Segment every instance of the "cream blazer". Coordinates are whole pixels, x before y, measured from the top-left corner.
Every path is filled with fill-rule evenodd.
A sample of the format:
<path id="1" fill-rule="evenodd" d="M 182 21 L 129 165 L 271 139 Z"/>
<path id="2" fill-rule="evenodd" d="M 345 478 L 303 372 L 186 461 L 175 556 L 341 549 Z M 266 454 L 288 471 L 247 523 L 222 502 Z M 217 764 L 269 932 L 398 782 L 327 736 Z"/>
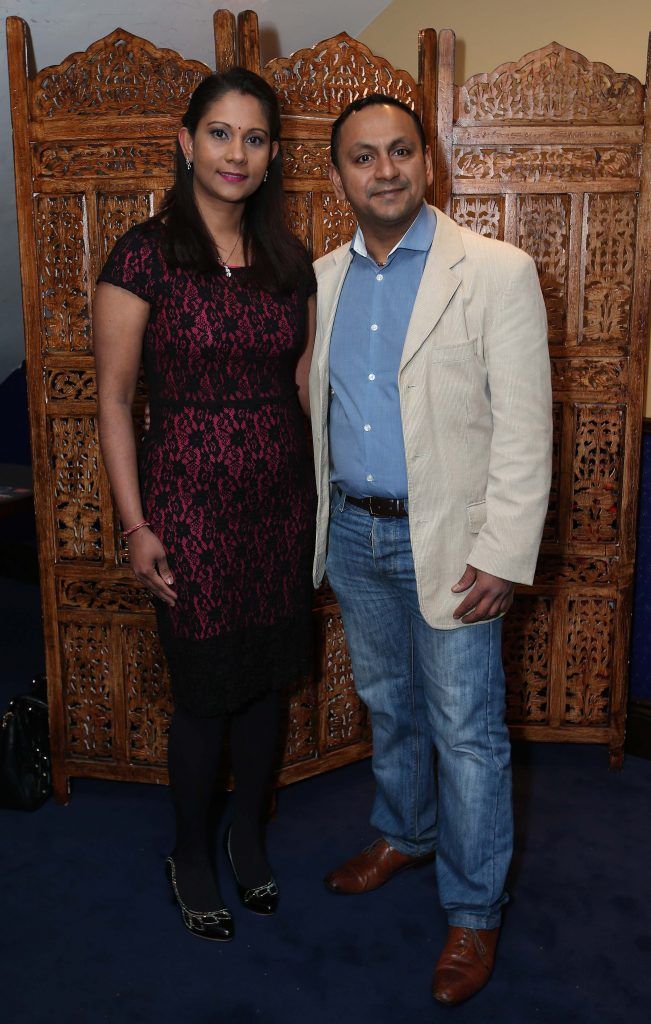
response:
<path id="1" fill-rule="evenodd" d="M 407 467 L 410 533 L 421 613 L 432 627 L 446 629 L 464 625 L 451 616 L 463 597 L 450 591 L 468 564 L 513 582 L 532 584 L 549 496 L 552 440 L 550 370 L 545 309 L 533 259 L 519 249 L 462 228 L 438 209 L 436 231 L 409 322 L 397 380 Z M 328 433 L 329 379 L 329 346 L 339 295 L 351 258 L 349 243 L 315 262 L 318 290 L 316 341 L 310 375 L 310 396 L 318 502 L 313 582 L 318 587 L 325 571 L 330 501 Z"/>

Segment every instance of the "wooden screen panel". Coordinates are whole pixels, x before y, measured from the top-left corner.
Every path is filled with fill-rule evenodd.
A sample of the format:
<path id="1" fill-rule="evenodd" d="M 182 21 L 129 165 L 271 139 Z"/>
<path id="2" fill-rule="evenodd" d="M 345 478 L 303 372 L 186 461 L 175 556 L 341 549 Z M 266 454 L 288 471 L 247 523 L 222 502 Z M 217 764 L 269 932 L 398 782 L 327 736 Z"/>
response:
<path id="1" fill-rule="evenodd" d="M 91 347 L 90 302 L 90 276 L 86 195 L 82 193 L 57 195 L 37 194 L 34 199 L 39 281 L 39 309 L 41 316 L 41 336 L 43 348 L 47 351 L 68 351 L 89 352 Z"/>
<path id="2" fill-rule="evenodd" d="M 507 692 L 507 713 L 511 722 L 545 725 L 549 722 L 549 696 L 552 632 L 552 603 L 548 597 L 524 595 L 516 602 L 511 614 L 511 627 L 506 634 L 503 655 Z"/>
<path id="3" fill-rule="evenodd" d="M 498 196 L 463 196 L 454 196 L 452 203 L 452 215 L 459 224 L 487 237 L 504 240 L 505 220 L 505 203 L 503 198 Z"/>
<path id="4" fill-rule="evenodd" d="M 635 257 L 637 195 L 632 194 L 605 194 L 586 194 L 584 202 L 584 259 L 581 278 L 581 300 L 579 342 L 584 345 L 626 346 L 629 339 Z"/>
<path id="5" fill-rule="evenodd" d="M 127 742 L 127 755 L 130 762 L 161 766 L 163 770 L 166 765 L 167 737 L 172 709 L 169 680 L 164 656 L 161 649 L 156 629 L 149 621 L 122 620 L 120 629 L 121 657 L 124 669 L 128 729 Z"/>
<path id="6" fill-rule="evenodd" d="M 648 211 L 649 126 L 644 117 L 645 87 L 635 79 L 554 43 L 454 88 L 454 36 L 446 31 L 439 38 L 437 202 L 462 225 L 524 248 L 535 260 L 547 311 L 554 400 L 554 443 L 551 497 L 534 589 L 517 595 L 514 610 L 504 624 L 509 720 L 516 735 L 538 738 L 608 742 L 613 763 L 621 761 L 624 732 L 625 669 L 634 549 L 638 456 L 648 324 L 648 253 L 650 226 L 640 210 Z"/>

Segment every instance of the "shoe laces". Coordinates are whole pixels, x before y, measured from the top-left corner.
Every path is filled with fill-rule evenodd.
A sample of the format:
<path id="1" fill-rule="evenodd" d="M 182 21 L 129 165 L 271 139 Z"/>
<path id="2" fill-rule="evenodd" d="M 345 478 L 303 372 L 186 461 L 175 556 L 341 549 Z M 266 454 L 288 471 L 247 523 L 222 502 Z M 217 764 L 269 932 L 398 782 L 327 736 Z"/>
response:
<path id="1" fill-rule="evenodd" d="M 485 946 L 479 937 L 476 931 L 470 928 L 464 928 L 456 943 L 451 955 L 460 958 L 464 958 L 472 951 L 473 947 L 482 958 L 486 955 L 487 951 Z"/>

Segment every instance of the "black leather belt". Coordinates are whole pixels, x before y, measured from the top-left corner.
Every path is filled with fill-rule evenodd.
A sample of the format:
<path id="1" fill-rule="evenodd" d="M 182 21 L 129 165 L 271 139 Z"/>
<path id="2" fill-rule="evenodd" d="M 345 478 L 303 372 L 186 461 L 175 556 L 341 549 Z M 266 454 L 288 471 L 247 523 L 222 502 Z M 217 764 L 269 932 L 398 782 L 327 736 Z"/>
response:
<path id="1" fill-rule="evenodd" d="M 407 500 L 403 499 L 372 497 L 359 498 L 346 494 L 344 501 L 364 510 L 372 516 L 381 517 L 408 517 L 407 504 Z"/>

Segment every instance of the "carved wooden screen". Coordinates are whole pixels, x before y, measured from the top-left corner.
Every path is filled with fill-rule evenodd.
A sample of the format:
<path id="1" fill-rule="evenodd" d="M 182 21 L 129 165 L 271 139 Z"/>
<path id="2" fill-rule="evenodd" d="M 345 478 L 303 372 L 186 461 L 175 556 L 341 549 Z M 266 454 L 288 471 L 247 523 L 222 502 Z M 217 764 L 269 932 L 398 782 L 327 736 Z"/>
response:
<path id="1" fill-rule="evenodd" d="M 617 760 L 623 738 L 625 682 L 648 297 L 649 230 L 649 129 L 643 127 L 643 86 L 555 45 L 453 89 L 453 35 L 444 32 L 437 87 L 433 31 L 421 32 L 419 83 L 343 34 L 261 69 L 282 100 L 285 171 L 291 224 L 317 257 L 351 236 L 351 212 L 334 200 L 327 177 L 329 128 L 334 117 L 352 98 L 378 89 L 404 98 L 422 112 L 430 141 L 438 116 L 437 201 L 461 222 L 527 247 L 539 265 L 550 318 L 556 404 L 555 483 L 535 589 L 521 594 L 508 624 L 506 656 L 510 717 L 515 733 L 532 738 L 607 742 Z M 117 236 L 155 210 L 171 180 L 173 138 L 191 90 L 209 69 L 119 30 L 53 68 L 28 73 L 28 40 L 25 22 L 13 17 L 7 22 L 32 441 L 56 796 L 63 801 L 73 774 L 164 782 L 166 734 L 170 710 L 166 677 L 149 600 L 129 570 L 97 445 L 95 387 L 90 326 L 93 280 Z M 368 753 L 369 727 L 354 691 L 338 610 L 327 590 L 317 595 L 315 613 L 320 653 L 315 675 L 291 701 L 281 782 L 303 777 Z M 256 16 L 240 16 L 238 40 L 232 15 L 221 10 L 215 17 L 217 63 L 221 69 L 239 62 L 260 69 Z M 133 413 L 140 417 L 145 397 L 141 387 Z"/>
<path id="2" fill-rule="evenodd" d="M 530 738 L 608 743 L 613 765 L 621 763 L 624 735 L 627 664 L 634 560 L 636 508 L 648 328 L 650 216 L 649 191 L 649 113 L 644 121 L 645 89 L 639 81 L 554 43 L 454 88 L 454 35 L 448 31 L 439 34 L 437 203 L 463 225 L 526 249 L 536 261 L 547 308 L 554 394 L 554 452 L 552 492 L 535 586 L 520 593 L 505 625 L 505 663 L 508 691 L 508 713 L 513 735 Z"/>

